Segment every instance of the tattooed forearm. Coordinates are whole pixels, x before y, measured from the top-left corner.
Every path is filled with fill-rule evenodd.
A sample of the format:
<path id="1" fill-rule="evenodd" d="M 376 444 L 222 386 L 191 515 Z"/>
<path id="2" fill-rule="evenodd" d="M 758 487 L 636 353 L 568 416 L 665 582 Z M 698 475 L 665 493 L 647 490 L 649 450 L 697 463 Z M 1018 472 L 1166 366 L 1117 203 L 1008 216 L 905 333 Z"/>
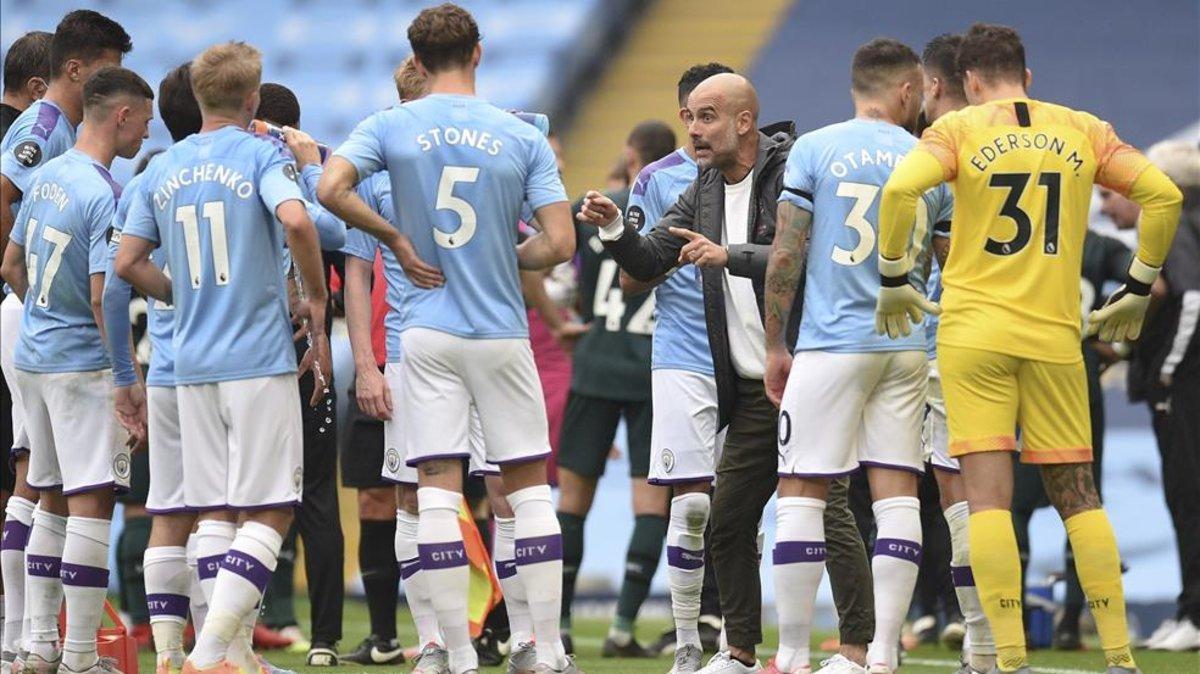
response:
<path id="1" fill-rule="evenodd" d="M 932 240 L 932 246 L 934 254 L 940 269 L 944 269 L 947 262 L 950 248 L 950 239 L 945 237 L 934 236 Z"/>
<path id="2" fill-rule="evenodd" d="M 1092 462 L 1064 464 L 1049 464 L 1041 466 L 1041 472 L 1046 493 L 1063 520 L 1080 513 L 1101 508 L 1100 499 L 1094 481 L 1094 470 Z"/>
<path id="3" fill-rule="evenodd" d="M 785 348 L 784 335 L 791 307 L 804 270 L 812 214 L 785 200 L 778 204 L 776 228 L 765 279 L 765 319 L 764 324 L 767 348 Z"/>

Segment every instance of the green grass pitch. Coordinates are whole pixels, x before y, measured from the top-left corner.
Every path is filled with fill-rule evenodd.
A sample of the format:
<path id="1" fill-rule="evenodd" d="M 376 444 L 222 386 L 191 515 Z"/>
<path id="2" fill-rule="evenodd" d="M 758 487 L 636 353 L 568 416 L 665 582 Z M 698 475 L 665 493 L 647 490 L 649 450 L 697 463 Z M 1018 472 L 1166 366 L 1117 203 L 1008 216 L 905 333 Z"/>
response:
<path id="1" fill-rule="evenodd" d="M 666 674 L 672 664 L 667 657 L 650 660 L 617 660 L 599 658 L 599 650 L 607 629 L 607 621 L 576 618 L 574 634 L 579 664 L 584 674 Z M 1102 656 L 1096 649 L 1082 652 L 1068 653 L 1037 651 L 1031 657 L 1035 672 L 1045 674 L 1080 674 L 1103 673 Z M 1140 651 L 1135 654 L 1143 674 L 1200 674 L 1200 653 L 1172 654 Z M 951 674 L 957 667 L 956 653 L 934 646 L 926 646 L 908 654 L 900 671 L 904 674 Z M 304 666 L 304 653 L 270 651 L 265 654 L 273 664 L 307 674 L 326 674 L 331 672 L 380 674 L 409 671 L 411 665 L 370 667 L 345 665 L 334 669 Z M 369 632 L 365 603 L 347 599 L 345 610 L 344 638 L 341 644 L 342 650 L 349 650 Z M 648 620 L 638 626 L 639 639 L 644 643 L 651 641 L 668 625 L 664 622 Z M 400 639 L 405 646 L 412 645 L 415 637 L 408 615 L 402 613 L 399 618 Z M 139 663 L 140 674 L 152 674 L 154 670 L 154 654 L 142 652 Z M 774 630 L 768 630 L 766 642 L 759 656 L 764 659 L 771 654 L 766 650 L 775 640 Z M 308 613 L 307 602 L 297 601 L 297 615 L 306 620 Z M 482 672 L 504 672 L 503 668 L 484 668 Z"/>

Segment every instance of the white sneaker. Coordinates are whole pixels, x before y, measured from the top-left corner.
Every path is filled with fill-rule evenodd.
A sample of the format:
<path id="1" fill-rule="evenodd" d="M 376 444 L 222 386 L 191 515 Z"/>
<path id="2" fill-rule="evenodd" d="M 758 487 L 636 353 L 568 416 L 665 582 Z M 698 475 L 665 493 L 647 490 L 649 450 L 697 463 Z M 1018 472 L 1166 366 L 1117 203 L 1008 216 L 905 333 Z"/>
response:
<path id="1" fill-rule="evenodd" d="M 748 666 L 732 657 L 728 651 L 722 651 L 714 655 L 705 666 L 695 674 L 748 674 L 762 672 L 762 667 L 756 659 L 752 666 Z"/>
<path id="2" fill-rule="evenodd" d="M 1162 622 L 1154 632 L 1142 642 L 1141 647 L 1149 649 L 1155 649 L 1159 643 L 1173 632 L 1178 626 L 1178 622 L 1172 618 L 1168 618 Z"/>
<path id="3" fill-rule="evenodd" d="M 817 670 L 814 674 L 868 674 L 868 670 L 842 655 L 838 654 L 821 662 L 821 668 Z"/>
<path id="4" fill-rule="evenodd" d="M 1200 629 L 1189 619 L 1185 619 L 1179 621 L 1175 630 L 1157 644 L 1156 650 L 1175 652 L 1185 652 L 1200 649 Z"/>

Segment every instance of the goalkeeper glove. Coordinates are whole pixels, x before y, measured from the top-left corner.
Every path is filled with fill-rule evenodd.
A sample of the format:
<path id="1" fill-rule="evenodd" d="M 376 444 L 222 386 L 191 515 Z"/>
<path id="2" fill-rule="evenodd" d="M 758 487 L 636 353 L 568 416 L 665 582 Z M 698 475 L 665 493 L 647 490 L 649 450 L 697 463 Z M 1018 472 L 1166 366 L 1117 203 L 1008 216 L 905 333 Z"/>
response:
<path id="1" fill-rule="evenodd" d="M 1098 334 L 1101 340 L 1107 342 L 1117 342 L 1137 339 L 1140 334 L 1147 309 L 1149 305 L 1151 286 L 1161 270 L 1145 264 L 1135 257 L 1129 268 L 1126 282 L 1112 294 L 1101 308 L 1088 314 L 1088 335 Z"/>
<path id="2" fill-rule="evenodd" d="M 908 282 L 907 274 L 911 266 L 907 256 L 896 260 L 889 260 L 880 255 L 878 263 L 881 277 L 881 288 L 878 296 L 875 314 L 876 332 L 881 335 L 886 334 L 893 339 L 908 335 L 912 332 L 910 324 L 919 324 L 926 313 L 940 315 L 942 310 L 937 304 L 929 300 Z"/>

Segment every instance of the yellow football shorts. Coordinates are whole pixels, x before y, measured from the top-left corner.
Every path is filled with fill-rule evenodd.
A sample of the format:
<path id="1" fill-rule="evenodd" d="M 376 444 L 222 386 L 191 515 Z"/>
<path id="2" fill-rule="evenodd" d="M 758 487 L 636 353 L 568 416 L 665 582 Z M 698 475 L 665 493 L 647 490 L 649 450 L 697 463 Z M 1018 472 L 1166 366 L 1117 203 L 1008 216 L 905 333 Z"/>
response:
<path id="1" fill-rule="evenodd" d="M 937 357 L 947 415 L 951 456 L 956 457 L 971 453 L 1002 450 L 1017 451 L 1016 431 L 1019 426 L 1022 436 L 1022 462 L 1035 464 L 1076 463 L 1092 461 L 1091 433 L 1086 374 L 1083 362 L 1064 364 L 1036 361 L 984 350 L 939 344 Z"/>

